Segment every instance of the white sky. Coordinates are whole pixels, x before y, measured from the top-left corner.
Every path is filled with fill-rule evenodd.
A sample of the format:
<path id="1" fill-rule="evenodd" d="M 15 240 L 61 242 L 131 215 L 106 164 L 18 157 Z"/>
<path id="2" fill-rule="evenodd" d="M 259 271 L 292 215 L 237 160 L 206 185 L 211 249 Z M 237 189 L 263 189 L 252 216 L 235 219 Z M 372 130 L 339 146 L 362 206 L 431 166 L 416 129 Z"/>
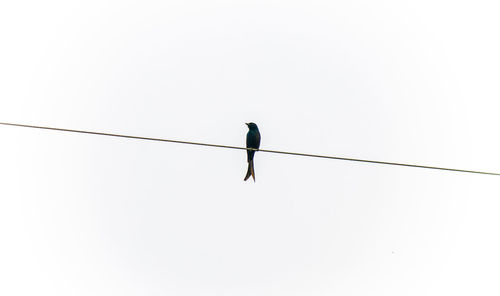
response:
<path id="1" fill-rule="evenodd" d="M 247 129 L 243 122 L 256 121 L 262 134 L 261 148 L 500 172 L 499 106 L 500 56 L 500 5 L 494 1 L 97 1 L 5 1 L 0 4 L 0 121 L 243 146 Z M 385 166 L 261 153 L 255 154 L 256 183 L 243 181 L 247 162 L 244 151 L 122 139 L 0 126 L 0 295 L 500 295 L 500 235 L 500 177 Z"/>

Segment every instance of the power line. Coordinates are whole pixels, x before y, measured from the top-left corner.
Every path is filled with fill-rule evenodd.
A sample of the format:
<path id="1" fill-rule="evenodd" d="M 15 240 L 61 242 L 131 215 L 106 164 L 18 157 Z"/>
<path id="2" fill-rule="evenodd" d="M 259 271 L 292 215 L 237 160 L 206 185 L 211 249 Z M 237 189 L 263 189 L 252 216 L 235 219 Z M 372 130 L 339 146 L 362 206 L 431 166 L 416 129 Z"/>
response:
<path id="1" fill-rule="evenodd" d="M 0 122 L 1 125 L 30 128 L 50 130 L 68 132 L 115 137 L 143 140 L 166 142 L 184 144 L 204 146 L 220 148 L 247 150 L 257 150 L 252 148 L 224 145 L 213 144 L 185 141 L 167 139 L 146 137 L 126 135 L 100 132 L 79 130 L 59 128 L 40 126 L 20 124 L 14 123 Z M 262 149 L 257 149 L 261 152 L 275 153 L 311 157 L 330 159 L 339 160 L 360 162 L 378 164 L 410 167 L 417 168 L 440 170 L 469 173 L 500 176 L 500 173 L 487 172 L 481 171 L 458 169 L 421 165 L 401 163 L 381 161 L 370 160 L 351 158 L 303 153 L 281 151 Z"/>

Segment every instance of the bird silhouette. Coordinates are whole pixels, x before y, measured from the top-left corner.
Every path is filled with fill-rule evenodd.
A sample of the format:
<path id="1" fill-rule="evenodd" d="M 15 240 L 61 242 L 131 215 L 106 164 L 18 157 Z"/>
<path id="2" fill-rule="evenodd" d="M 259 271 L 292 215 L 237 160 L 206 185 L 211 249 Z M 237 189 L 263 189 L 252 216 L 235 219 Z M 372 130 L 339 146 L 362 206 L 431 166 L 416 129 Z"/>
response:
<path id="1" fill-rule="evenodd" d="M 260 135 L 259 130 L 256 124 L 252 122 L 248 123 L 245 124 L 248 126 L 249 130 L 246 137 L 246 146 L 247 148 L 251 148 L 258 149 L 260 145 L 261 136 Z M 244 181 L 246 181 L 251 175 L 255 183 L 255 174 L 253 158 L 256 151 L 254 150 L 247 150 L 247 154 L 248 168 Z"/>

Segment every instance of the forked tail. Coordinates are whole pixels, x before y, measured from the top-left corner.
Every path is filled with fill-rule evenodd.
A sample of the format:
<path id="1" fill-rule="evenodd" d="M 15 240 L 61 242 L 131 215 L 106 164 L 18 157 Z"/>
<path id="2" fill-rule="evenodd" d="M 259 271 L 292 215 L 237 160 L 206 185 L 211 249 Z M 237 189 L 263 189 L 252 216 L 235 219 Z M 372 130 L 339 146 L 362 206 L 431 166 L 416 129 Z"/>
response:
<path id="1" fill-rule="evenodd" d="M 248 167 L 246 175 L 244 179 L 245 182 L 250 177 L 251 175 L 255 183 L 255 174 L 254 169 L 253 160 L 250 160 L 248 163 Z"/>

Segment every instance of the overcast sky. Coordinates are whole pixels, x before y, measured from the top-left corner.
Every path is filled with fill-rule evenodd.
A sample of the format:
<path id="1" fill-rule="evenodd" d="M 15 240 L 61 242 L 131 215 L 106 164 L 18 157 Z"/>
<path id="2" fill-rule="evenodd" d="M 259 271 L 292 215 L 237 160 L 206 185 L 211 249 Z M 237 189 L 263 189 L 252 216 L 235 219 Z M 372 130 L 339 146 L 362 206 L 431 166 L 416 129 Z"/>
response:
<path id="1" fill-rule="evenodd" d="M 499 5 L 497 1 L 219 1 L 3 1 L 0 6 L 0 121 L 240 146 L 245 145 L 246 122 L 257 122 L 262 136 L 261 148 L 467 169 L 500 172 L 499 103 L 500 60 Z M 243 180 L 247 165 L 244 151 L 0 126 L 0 295 L 442 295 L 499 295 L 500 259 L 500 177 L 359 163 L 257 152 L 255 158 L 256 182 Z"/>

